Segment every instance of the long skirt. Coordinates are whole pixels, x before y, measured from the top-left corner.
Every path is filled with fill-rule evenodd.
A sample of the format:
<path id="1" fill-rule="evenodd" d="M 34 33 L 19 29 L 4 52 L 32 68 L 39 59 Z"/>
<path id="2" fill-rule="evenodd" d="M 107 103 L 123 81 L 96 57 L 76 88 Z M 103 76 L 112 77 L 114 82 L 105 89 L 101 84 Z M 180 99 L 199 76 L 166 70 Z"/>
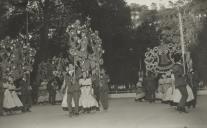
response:
<path id="1" fill-rule="evenodd" d="M 16 106 L 16 105 L 13 99 L 11 92 L 7 89 L 6 89 L 4 93 L 3 107 L 5 110 L 10 110 L 15 108 Z"/>
<path id="2" fill-rule="evenodd" d="M 169 87 L 166 92 L 163 96 L 163 99 L 161 100 L 166 101 L 173 101 L 173 93 L 175 89 L 173 88 L 175 87 Z"/>
<path id="3" fill-rule="evenodd" d="M 56 99 L 54 99 L 58 102 L 63 100 L 63 97 L 60 91 L 57 90 L 56 93 Z"/>
<path id="4" fill-rule="evenodd" d="M 137 89 L 136 92 L 136 98 L 134 99 L 139 99 L 145 97 L 145 92 L 141 89 Z"/>
<path id="5" fill-rule="evenodd" d="M 12 91 L 11 94 L 15 104 L 16 108 L 19 109 L 23 107 L 23 105 L 16 93 L 15 91 Z"/>
<path id="6" fill-rule="evenodd" d="M 180 89 L 175 89 L 173 93 L 173 94 L 172 98 L 174 103 L 179 103 L 182 96 L 179 90 Z M 188 94 L 187 102 L 191 102 L 194 98 L 194 96 L 192 90 L 189 85 L 186 86 Z"/>
<path id="7" fill-rule="evenodd" d="M 41 103 L 48 102 L 49 96 L 49 94 L 47 90 L 39 90 L 38 103 Z"/>
<path id="8" fill-rule="evenodd" d="M 83 108 L 95 108 L 93 107 L 97 108 L 99 107 L 98 103 L 95 98 L 93 94 L 93 88 L 92 90 L 91 86 L 84 86 L 82 87 L 81 88 L 81 93 L 79 101 L 79 106 L 81 106 Z"/>
<path id="9" fill-rule="evenodd" d="M 157 96 L 155 97 L 159 97 L 157 98 L 163 101 L 168 101 L 168 97 L 169 93 L 168 95 L 169 91 L 168 93 L 169 88 L 171 88 L 170 84 L 162 84 L 164 85 L 159 85 L 158 89 L 158 93 L 156 94 Z"/>

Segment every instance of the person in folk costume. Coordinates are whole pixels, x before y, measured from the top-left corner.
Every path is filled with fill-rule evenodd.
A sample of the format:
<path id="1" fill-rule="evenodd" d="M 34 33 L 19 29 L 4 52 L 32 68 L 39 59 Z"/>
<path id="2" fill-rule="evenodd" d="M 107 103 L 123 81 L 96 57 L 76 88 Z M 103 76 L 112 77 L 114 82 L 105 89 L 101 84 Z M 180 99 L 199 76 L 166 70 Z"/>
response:
<path id="1" fill-rule="evenodd" d="M 49 93 L 49 103 L 52 103 L 50 104 L 55 105 L 56 95 L 56 90 L 58 89 L 57 84 L 57 82 L 55 78 L 54 78 L 50 80 L 47 85 L 47 89 Z"/>
<path id="2" fill-rule="evenodd" d="M 197 92 L 199 84 L 199 78 L 197 72 L 192 69 L 191 69 L 189 73 L 188 74 L 188 83 L 190 86 L 192 90 L 194 96 L 194 100 L 191 102 L 192 104 L 189 104 L 189 108 L 190 106 L 191 105 L 192 105 L 194 109 L 196 107 L 197 101 Z"/>
<path id="3" fill-rule="evenodd" d="M 4 92 L 3 107 L 4 111 L 5 109 L 6 114 L 12 114 L 14 109 L 15 109 L 16 106 L 12 97 L 10 90 L 11 86 L 8 81 L 9 80 L 4 80 L 3 84 Z"/>
<path id="4" fill-rule="evenodd" d="M 74 115 L 79 115 L 79 106 L 80 90 L 80 86 L 78 82 L 77 78 L 72 75 L 73 73 L 73 71 L 69 71 L 71 72 L 65 74 L 65 77 L 63 85 L 62 90 L 65 90 L 65 96 L 63 100 L 63 103 L 65 98 L 66 98 L 68 113 L 69 111 L 69 117 L 72 117 Z M 74 108 L 74 113 L 73 110 L 73 106 Z M 63 104 L 62 102 L 62 106 L 63 108 Z M 72 66 L 71 64 L 70 67 Z"/>
<path id="5" fill-rule="evenodd" d="M 99 91 L 100 97 L 100 102 L 104 110 L 107 110 L 109 106 L 108 99 L 108 91 L 109 93 L 108 83 L 110 80 L 108 76 L 109 75 L 106 75 L 104 70 L 103 69 L 100 75 Z"/>
<path id="6" fill-rule="evenodd" d="M 187 102 L 188 94 L 186 86 L 187 86 L 186 80 L 184 74 L 185 76 L 183 65 L 181 63 L 181 57 L 179 56 L 175 56 L 175 63 L 173 67 L 172 66 L 173 75 L 174 73 L 175 83 L 175 89 L 178 89 L 179 90 L 181 94 L 181 98 L 177 106 L 177 110 L 180 112 L 184 112 L 187 113 L 186 108 L 185 110 L 185 106 Z"/>
<path id="7" fill-rule="evenodd" d="M 0 68 L 0 116 L 3 116 L 3 106 L 4 92 L 3 81 L 2 76 L 2 72 Z"/>
<path id="8" fill-rule="evenodd" d="M 11 77 L 10 82 L 10 91 L 13 99 L 16 107 L 15 106 L 15 110 L 21 110 L 23 107 L 23 105 L 18 96 L 16 92 L 17 91 L 19 91 L 19 88 L 16 88 L 14 84 L 14 81 Z"/>
<path id="9" fill-rule="evenodd" d="M 73 67 L 73 65 L 71 64 L 69 64 L 69 67 L 66 67 L 66 72 L 64 74 L 64 79 L 61 87 L 61 91 L 63 95 L 63 99 L 61 105 L 64 111 L 68 111 L 67 94 L 68 88 L 67 90 L 68 87 L 66 85 L 66 77 L 67 79 L 66 75 L 72 79 L 74 70 Z M 74 101 L 72 98 L 72 107 L 74 107 Z"/>
<path id="10" fill-rule="evenodd" d="M 157 94 L 156 98 L 162 101 L 163 104 L 163 101 L 164 97 L 163 99 L 165 92 L 165 78 L 166 78 L 165 74 L 160 74 L 158 80 L 158 85 Z"/>
<path id="11" fill-rule="evenodd" d="M 79 103 L 82 108 L 83 108 L 84 112 L 90 113 L 94 108 L 96 111 L 99 107 L 98 103 L 95 98 L 94 96 L 94 92 L 92 86 L 92 81 L 90 77 L 86 77 L 88 76 L 87 72 L 83 72 L 82 77 L 83 78 L 79 79 L 79 83 L 81 87 L 81 89 L 80 87 L 81 93 Z"/>
<path id="12" fill-rule="evenodd" d="M 136 94 L 135 101 L 139 101 L 142 102 L 144 100 L 145 96 L 145 91 L 143 85 L 143 72 L 139 72 L 139 79 L 136 85 Z"/>
<path id="13" fill-rule="evenodd" d="M 143 87 L 142 81 L 138 81 L 136 85 L 136 94 L 135 101 L 139 101 L 140 102 L 144 101 L 145 95 L 145 91 Z"/>
<path id="14" fill-rule="evenodd" d="M 56 94 L 55 101 L 59 103 L 60 102 L 62 101 L 63 97 L 61 91 L 61 84 L 62 84 L 60 79 L 57 77 L 55 77 L 55 80 L 57 84 L 56 85 L 57 89 L 56 87 Z"/>
<path id="15" fill-rule="evenodd" d="M 174 85 L 174 81 L 171 71 L 168 71 L 166 74 L 166 78 L 165 82 L 166 86 L 166 90 L 165 94 L 163 98 L 163 102 L 165 103 L 172 104 L 173 103 L 173 99 Z"/>
<path id="16" fill-rule="evenodd" d="M 155 93 L 157 85 L 158 81 L 157 83 L 157 78 L 155 74 L 153 72 L 149 71 L 144 79 L 144 84 L 146 92 L 146 100 L 148 100 L 151 104 L 151 102 L 155 102 Z"/>
<path id="17" fill-rule="evenodd" d="M 3 105 L 5 110 L 10 114 L 14 112 L 16 110 L 18 110 L 22 108 L 23 106 L 23 105 L 16 93 L 17 90 L 15 86 L 14 85 L 13 80 L 10 76 L 7 83 L 4 83 L 5 92 L 4 93 L 4 98 Z"/>
<path id="18" fill-rule="evenodd" d="M 100 82 L 99 74 L 98 73 L 94 73 L 92 76 L 92 81 L 94 92 L 95 97 L 98 103 L 99 103 L 100 103 L 100 99 L 99 86 L 99 80 Z M 99 104 L 99 105 L 100 105 L 101 104 Z M 98 108 L 98 110 L 99 110 L 99 109 Z"/>
<path id="19" fill-rule="evenodd" d="M 31 109 L 32 104 L 32 100 L 31 95 L 32 88 L 31 87 L 26 79 L 26 78 L 25 74 L 21 80 L 20 79 L 19 85 L 20 83 L 21 98 L 20 98 L 23 104 L 23 107 L 22 112 L 31 112 L 30 107 Z"/>

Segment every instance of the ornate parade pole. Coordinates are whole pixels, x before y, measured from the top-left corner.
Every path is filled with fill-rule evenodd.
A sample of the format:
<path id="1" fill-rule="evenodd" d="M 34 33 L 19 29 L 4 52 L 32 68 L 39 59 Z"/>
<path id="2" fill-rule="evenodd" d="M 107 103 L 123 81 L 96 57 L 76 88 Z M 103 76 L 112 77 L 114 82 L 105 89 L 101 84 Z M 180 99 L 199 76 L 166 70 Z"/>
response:
<path id="1" fill-rule="evenodd" d="M 29 26 L 28 19 L 28 8 L 26 6 L 26 44 L 30 43 L 29 42 L 29 38 L 28 27 Z M 28 73 L 28 83 L 30 86 L 30 70 Z M 29 63 L 30 63 L 30 62 L 29 61 Z"/>
<path id="2" fill-rule="evenodd" d="M 182 14 L 181 13 L 179 7 L 178 8 L 178 12 L 179 22 L 180 36 L 181 45 L 182 53 L 182 57 L 183 63 L 184 73 L 186 73 L 185 59 L 185 44 L 184 39 L 183 26 Z"/>
<path id="3" fill-rule="evenodd" d="M 74 81 L 76 78 L 76 68 L 75 70 L 76 62 L 76 56 L 74 56 Z"/>

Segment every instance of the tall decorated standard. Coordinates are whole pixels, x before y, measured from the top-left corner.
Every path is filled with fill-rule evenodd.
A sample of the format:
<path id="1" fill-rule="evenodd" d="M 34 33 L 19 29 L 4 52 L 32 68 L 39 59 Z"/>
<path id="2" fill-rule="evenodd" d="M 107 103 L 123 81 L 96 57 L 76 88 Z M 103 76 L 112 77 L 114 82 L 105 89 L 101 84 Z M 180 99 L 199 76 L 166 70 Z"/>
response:
<path id="1" fill-rule="evenodd" d="M 68 39 L 66 53 L 67 51 L 67 56 L 63 58 L 58 57 L 54 57 L 53 60 L 53 65 L 57 65 L 55 67 L 55 71 L 52 72 L 57 76 L 63 76 L 64 71 L 75 71 L 77 75 L 81 75 L 79 74 L 84 71 L 93 74 L 97 72 L 99 73 L 100 72 L 100 68 L 103 63 L 102 54 L 103 56 L 104 51 L 102 48 L 102 41 L 99 36 L 98 31 L 93 31 L 90 27 L 90 19 L 88 18 L 86 22 L 82 25 L 79 20 L 77 20 L 72 24 L 68 26 L 66 30 L 67 36 Z"/>
<path id="2" fill-rule="evenodd" d="M 25 73 L 29 73 L 33 70 L 32 66 L 34 62 L 34 57 L 36 53 L 36 50 L 31 47 L 29 43 L 26 43 L 26 38 L 25 40 L 24 36 L 19 36 L 15 39 L 11 39 L 10 37 L 6 37 L 5 39 L 0 41 L 0 59 L 1 65 L 0 65 L 2 69 L 3 77 L 7 79 L 7 78 L 12 77 L 14 80 L 17 79 L 21 78 Z"/>

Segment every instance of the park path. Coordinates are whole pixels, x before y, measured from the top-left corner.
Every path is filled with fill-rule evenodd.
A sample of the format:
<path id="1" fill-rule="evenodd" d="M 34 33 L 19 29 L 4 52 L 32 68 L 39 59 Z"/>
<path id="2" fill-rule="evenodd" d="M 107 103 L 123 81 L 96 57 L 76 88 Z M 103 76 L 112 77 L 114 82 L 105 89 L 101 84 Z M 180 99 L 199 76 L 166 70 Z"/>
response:
<path id="1" fill-rule="evenodd" d="M 16 115 L 0 117 L 0 128 L 185 128 L 183 127 L 190 128 L 207 128 L 207 96 L 198 96 L 198 105 L 196 109 L 190 109 L 188 114 L 181 114 L 175 111 L 175 109 L 167 105 L 158 103 L 136 102 L 132 99 L 128 98 L 122 99 L 110 99 L 110 108 L 106 113 L 105 111 L 81 115 L 78 117 L 69 118 L 67 115 L 67 112 L 62 111 L 61 107 L 58 105 L 53 106 L 47 105 L 34 106 L 31 113 L 27 113 L 23 114 L 20 113 Z"/>

